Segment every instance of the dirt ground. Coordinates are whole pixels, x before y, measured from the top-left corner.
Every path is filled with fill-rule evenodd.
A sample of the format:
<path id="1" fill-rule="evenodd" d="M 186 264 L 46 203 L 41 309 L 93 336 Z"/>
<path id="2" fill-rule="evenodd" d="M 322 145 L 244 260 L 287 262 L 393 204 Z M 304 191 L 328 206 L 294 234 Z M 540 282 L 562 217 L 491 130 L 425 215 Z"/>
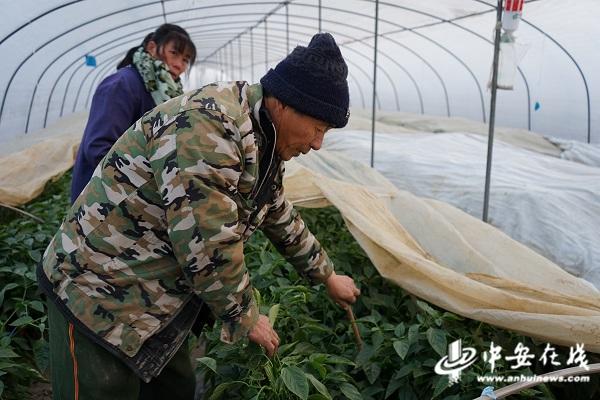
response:
<path id="1" fill-rule="evenodd" d="M 50 383 L 40 382 L 36 382 L 30 389 L 30 393 L 29 400 L 52 400 L 52 389 Z"/>

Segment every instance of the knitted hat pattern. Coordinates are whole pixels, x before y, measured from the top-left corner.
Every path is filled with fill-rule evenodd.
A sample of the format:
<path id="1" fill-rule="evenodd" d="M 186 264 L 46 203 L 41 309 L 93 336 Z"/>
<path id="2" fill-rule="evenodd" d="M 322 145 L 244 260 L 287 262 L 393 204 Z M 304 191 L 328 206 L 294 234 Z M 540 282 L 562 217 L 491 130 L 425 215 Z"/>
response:
<path id="1" fill-rule="evenodd" d="M 274 69 L 270 69 L 260 82 L 266 91 L 287 105 L 302 113 L 325 122 L 336 128 L 340 128 L 346 125 L 349 117 L 349 92 L 347 80 L 348 69 L 340 50 L 331 34 L 327 33 L 319 33 L 314 35 L 307 47 L 298 46 L 283 60 Z"/>

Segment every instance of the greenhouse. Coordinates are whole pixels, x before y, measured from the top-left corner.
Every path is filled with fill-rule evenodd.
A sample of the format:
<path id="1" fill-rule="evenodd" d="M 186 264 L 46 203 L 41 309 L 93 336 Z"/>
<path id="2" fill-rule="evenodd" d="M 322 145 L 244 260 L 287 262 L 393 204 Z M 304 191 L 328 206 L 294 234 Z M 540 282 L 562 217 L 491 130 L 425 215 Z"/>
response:
<path id="1" fill-rule="evenodd" d="M 291 0 L 281 1 L 203 0 L 53 1 L 2 2 L 6 17 L 0 28 L 0 62 L 5 70 L 0 85 L 0 399 L 116 398 L 273 399 L 599 399 L 600 395 L 600 88 L 599 2 L 592 0 Z M 183 362 L 187 376 L 174 365 Z"/>

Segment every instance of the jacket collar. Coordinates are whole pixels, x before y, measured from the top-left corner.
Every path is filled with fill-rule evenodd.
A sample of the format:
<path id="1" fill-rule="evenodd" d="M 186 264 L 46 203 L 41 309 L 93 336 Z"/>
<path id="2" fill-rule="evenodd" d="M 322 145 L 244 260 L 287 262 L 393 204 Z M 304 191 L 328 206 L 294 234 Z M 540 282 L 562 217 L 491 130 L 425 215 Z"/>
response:
<path id="1" fill-rule="evenodd" d="M 266 108 L 263 103 L 263 90 L 260 84 L 249 85 L 247 92 L 248 102 L 251 113 L 250 112 L 252 120 L 256 138 L 259 148 L 259 152 L 264 153 L 266 149 L 270 149 L 274 145 L 276 132 L 270 116 Z"/>
<path id="2" fill-rule="evenodd" d="M 263 94 L 263 90 L 261 84 L 254 84 L 249 86 L 247 90 L 247 94 L 248 102 L 251 113 L 251 115 L 256 122 L 260 121 L 259 111 L 262 106 Z"/>

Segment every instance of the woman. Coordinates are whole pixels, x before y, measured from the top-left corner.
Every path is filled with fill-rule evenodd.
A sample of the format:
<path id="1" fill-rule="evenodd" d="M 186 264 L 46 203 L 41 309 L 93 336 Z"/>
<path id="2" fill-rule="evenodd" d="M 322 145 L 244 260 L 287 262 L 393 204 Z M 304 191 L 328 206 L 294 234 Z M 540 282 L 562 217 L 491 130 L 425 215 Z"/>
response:
<path id="1" fill-rule="evenodd" d="M 125 57 L 119 64 L 116 72 L 102 81 L 95 92 L 88 120 L 74 166 L 71 193 L 71 203 L 75 201 L 92 176 L 93 171 L 112 146 L 125 131 L 146 112 L 165 101 L 182 94 L 182 86 L 179 76 L 195 62 L 196 48 L 187 32 L 181 27 L 171 24 L 163 24 L 145 38 L 141 45 L 130 49 Z"/>

